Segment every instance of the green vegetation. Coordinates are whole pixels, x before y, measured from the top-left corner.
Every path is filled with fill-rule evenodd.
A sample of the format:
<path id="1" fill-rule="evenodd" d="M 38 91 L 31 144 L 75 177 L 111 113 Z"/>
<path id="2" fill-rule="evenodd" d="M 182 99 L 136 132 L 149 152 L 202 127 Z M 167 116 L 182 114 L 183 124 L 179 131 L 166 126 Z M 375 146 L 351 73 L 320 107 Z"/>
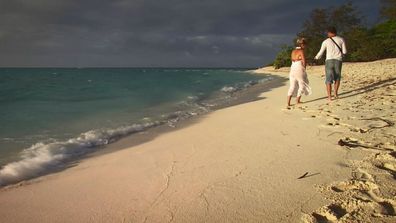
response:
<path id="1" fill-rule="evenodd" d="M 274 65 L 275 69 L 279 69 L 280 68 L 282 64 L 291 64 L 291 56 L 290 56 L 293 49 L 293 47 L 285 45 L 283 46 L 282 46 L 281 50 L 277 55 L 273 63 L 273 67 Z"/>
<path id="2" fill-rule="evenodd" d="M 356 62 L 361 61 L 370 61 L 387 58 L 396 57 L 396 0 L 381 0 L 382 6 L 380 14 L 383 20 L 382 22 L 371 27 L 365 27 L 362 23 L 363 18 L 353 4 L 349 2 L 338 7 L 333 7 L 325 9 L 314 9 L 311 13 L 309 18 L 303 23 L 302 30 L 297 34 L 296 39 L 299 37 L 304 37 L 308 39 L 308 46 L 306 50 L 307 61 L 311 61 L 319 50 L 322 42 L 326 38 L 325 31 L 328 26 L 337 26 L 338 34 L 346 40 L 348 52 L 347 57 L 343 60 Z M 272 65 L 277 69 L 291 64 L 290 56 L 293 46 L 282 46 Z M 324 58 L 316 63 L 323 64 Z"/>

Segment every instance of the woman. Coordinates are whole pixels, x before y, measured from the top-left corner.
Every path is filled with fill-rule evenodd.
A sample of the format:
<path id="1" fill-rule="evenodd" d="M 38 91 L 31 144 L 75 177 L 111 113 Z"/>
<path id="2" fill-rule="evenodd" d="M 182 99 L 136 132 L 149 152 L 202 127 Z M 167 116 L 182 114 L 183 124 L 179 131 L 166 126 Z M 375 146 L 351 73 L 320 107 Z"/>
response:
<path id="1" fill-rule="evenodd" d="M 306 41 L 305 38 L 299 38 L 297 41 L 297 48 L 292 51 L 291 56 L 292 64 L 290 70 L 290 87 L 288 92 L 287 103 L 288 107 L 292 105 L 290 104 L 292 96 L 297 97 L 297 104 L 301 103 L 301 97 L 304 93 L 304 95 L 311 95 L 311 89 L 308 84 L 309 83 L 306 72 L 306 59 L 304 53 L 304 49 L 306 45 Z"/>

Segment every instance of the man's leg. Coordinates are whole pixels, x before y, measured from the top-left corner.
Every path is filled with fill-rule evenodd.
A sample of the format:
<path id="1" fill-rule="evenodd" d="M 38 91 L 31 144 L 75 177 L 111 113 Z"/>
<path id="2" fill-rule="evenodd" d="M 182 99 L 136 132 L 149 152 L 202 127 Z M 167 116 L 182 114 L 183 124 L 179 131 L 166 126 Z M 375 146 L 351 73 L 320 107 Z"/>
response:
<path id="1" fill-rule="evenodd" d="M 335 61 L 334 68 L 334 74 L 335 86 L 334 84 L 335 97 L 338 98 L 338 92 L 340 85 L 341 75 L 342 61 Z"/>
<path id="2" fill-rule="evenodd" d="M 338 91 L 340 84 L 340 79 L 338 80 L 336 80 L 334 86 L 335 94 L 335 98 L 338 98 Z"/>
<path id="3" fill-rule="evenodd" d="M 331 93 L 332 89 L 331 83 L 326 83 L 327 92 L 328 100 L 331 101 L 332 99 Z"/>
<path id="4" fill-rule="evenodd" d="M 332 90 L 332 86 L 331 86 L 334 80 L 334 64 L 332 60 L 326 60 L 325 65 L 325 81 L 327 93 L 328 99 L 330 102 L 332 99 L 332 94 L 331 96 Z"/>

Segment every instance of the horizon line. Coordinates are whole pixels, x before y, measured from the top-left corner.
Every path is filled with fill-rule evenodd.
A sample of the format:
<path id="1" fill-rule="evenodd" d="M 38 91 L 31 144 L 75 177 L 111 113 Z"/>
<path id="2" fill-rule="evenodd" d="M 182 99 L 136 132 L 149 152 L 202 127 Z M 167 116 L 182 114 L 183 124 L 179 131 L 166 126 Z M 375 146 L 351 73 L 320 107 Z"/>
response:
<path id="1" fill-rule="evenodd" d="M 61 68 L 66 69 L 88 69 L 109 68 L 123 68 L 144 69 L 251 69 L 260 68 L 258 67 L 224 67 L 204 67 L 206 66 L 198 67 L 189 67 L 177 66 L 173 67 L 163 66 L 165 67 L 158 66 L 154 66 L 150 67 L 144 66 L 138 67 L 140 66 L 97 66 L 99 67 L 91 66 L 85 66 L 87 67 L 79 66 L 53 66 L 55 67 L 47 66 L 0 66 L 0 69 L 13 68 L 46 68 L 51 69 L 55 68 L 57 69 Z"/>

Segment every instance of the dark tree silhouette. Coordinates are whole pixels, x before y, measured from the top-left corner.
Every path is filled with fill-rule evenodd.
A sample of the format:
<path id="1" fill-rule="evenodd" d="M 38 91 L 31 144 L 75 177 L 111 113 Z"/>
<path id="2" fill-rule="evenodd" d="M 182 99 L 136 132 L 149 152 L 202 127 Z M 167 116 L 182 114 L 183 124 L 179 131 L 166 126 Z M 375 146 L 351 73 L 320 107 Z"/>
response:
<path id="1" fill-rule="evenodd" d="M 381 0 L 381 3 L 382 5 L 380 13 L 383 18 L 388 19 L 396 19 L 396 0 Z"/>

